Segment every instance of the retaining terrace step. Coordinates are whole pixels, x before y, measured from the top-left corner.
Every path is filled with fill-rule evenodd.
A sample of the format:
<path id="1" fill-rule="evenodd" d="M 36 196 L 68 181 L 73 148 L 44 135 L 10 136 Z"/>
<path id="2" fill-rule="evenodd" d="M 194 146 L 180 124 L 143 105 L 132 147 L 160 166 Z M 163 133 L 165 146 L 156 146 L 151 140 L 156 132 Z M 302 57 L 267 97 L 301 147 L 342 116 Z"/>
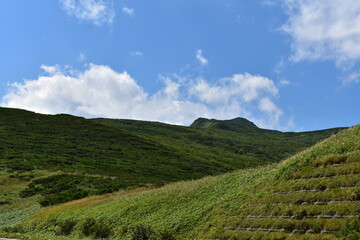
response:
<path id="1" fill-rule="evenodd" d="M 301 178 L 296 178 L 290 179 L 288 180 L 292 180 L 296 182 L 299 181 L 307 181 L 313 179 L 331 179 L 336 178 L 340 176 L 349 176 L 354 175 L 354 177 L 359 176 L 359 173 L 342 173 L 344 174 L 339 174 L 331 176 L 325 176 L 317 177 Z"/>
<path id="2" fill-rule="evenodd" d="M 354 189 L 358 186 L 351 186 L 347 187 L 333 188 L 329 188 L 322 190 L 318 189 L 314 189 L 306 190 L 307 189 L 292 191 L 285 191 L 273 192 L 276 194 L 289 194 L 294 193 L 311 192 L 321 192 L 333 190 L 339 189 L 344 190 L 350 189 Z"/>
<path id="3" fill-rule="evenodd" d="M 358 217 L 358 215 L 340 215 L 334 214 L 336 215 L 316 215 L 310 216 L 308 215 L 303 218 L 304 219 L 308 218 L 312 219 L 327 218 L 333 219 L 336 218 L 351 218 Z M 247 218 L 281 218 L 294 219 L 298 217 L 299 216 L 291 215 L 292 216 L 284 215 L 278 215 L 280 216 L 271 215 L 265 216 L 267 215 L 248 215 L 244 216 L 240 216 L 238 217 Z M 235 217 L 237 216 L 232 216 Z"/>
<path id="4" fill-rule="evenodd" d="M 298 233 L 304 232 L 304 230 L 306 234 L 332 234 L 339 232 L 340 231 L 330 230 L 320 230 L 320 232 L 318 233 L 315 232 L 311 229 L 303 230 L 305 229 L 294 229 L 290 232 L 283 228 L 254 228 L 250 227 L 246 228 L 242 227 L 226 227 L 226 229 L 231 230 L 251 231 L 256 231 L 275 232 L 281 232 L 293 234 Z"/>
<path id="5" fill-rule="evenodd" d="M 334 204 L 351 203 L 358 202 L 360 201 L 344 200 L 342 201 L 336 201 L 318 202 L 303 202 L 299 204 L 291 203 L 251 203 L 247 205 L 250 206 L 261 206 L 270 205 L 276 206 L 283 205 L 287 206 L 298 205 L 323 205 Z"/>

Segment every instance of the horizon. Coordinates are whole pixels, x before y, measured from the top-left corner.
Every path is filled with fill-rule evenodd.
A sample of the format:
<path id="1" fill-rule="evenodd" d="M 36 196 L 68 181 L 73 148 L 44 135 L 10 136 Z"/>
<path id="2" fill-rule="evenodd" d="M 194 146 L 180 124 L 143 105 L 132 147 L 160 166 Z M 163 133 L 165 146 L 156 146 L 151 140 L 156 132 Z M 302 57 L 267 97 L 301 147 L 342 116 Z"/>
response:
<path id="1" fill-rule="evenodd" d="M 153 121 L 186 126 L 200 117 L 211 119 L 224 120 L 240 117 L 255 123 L 260 128 L 299 132 L 341 127 L 349 127 L 360 123 L 360 112 L 356 102 L 360 101 L 360 4 L 350 0 L 337 0 L 326 2 L 320 0 L 306 1 L 276 0 L 241 1 L 199 0 L 188 3 L 177 0 L 171 2 L 132 0 L 81 0 L 35 1 L 7 0 L 0 2 L 0 34 L 7 37 L 2 38 L 0 63 L 3 69 L 0 73 L 0 106 L 21 109 L 48 114 L 68 114 L 89 118 L 111 118 Z"/>
<path id="2" fill-rule="evenodd" d="M 195 119 L 188 125 L 184 125 L 171 123 L 163 122 L 155 120 L 144 120 L 138 119 L 118 118 L 104 118 L 102 117 L 88 118 L 81 116 L 71 114 L 67 113 L 59 113 L 51 114 L 41 113 L 29 110 L 18 108 L 12 108 L 0 106 L 0 108 L 6 108 L 11 109 L 28 111 L 32 112 L 36 114 L 40 114 L 53 116 L 60 115 L 69 115 L 75 117 L 79 117 L 83 118 L 87 120 L 106 119 L 115 120 L 138 121 L 156 123 L 157 123 L 176 126 L 183 127 L 189 127 L 196 121 L 200 119 L 210 120 L 223 121 L 229 121 L 237 119 L 244 119 L 250 122 L 251 123 L 255 124 L 256 127 L 261 129 L 277 131 L 286 132 L 296 132 L 294 133 L 308 132 L 319 131 L 332 129 L 343 128 L 349 128 L 358 125 L 358 124 L 351 126 L 340 126 L 328 128 L 299 131 L 283 131 L 275 129 L 267 128 L 263 128 L 258 126 L 253 122 L 248 119 L 241 117 L 237 117 L 229 119 L 221 119 L 209 118 L 199 117 Z"/>

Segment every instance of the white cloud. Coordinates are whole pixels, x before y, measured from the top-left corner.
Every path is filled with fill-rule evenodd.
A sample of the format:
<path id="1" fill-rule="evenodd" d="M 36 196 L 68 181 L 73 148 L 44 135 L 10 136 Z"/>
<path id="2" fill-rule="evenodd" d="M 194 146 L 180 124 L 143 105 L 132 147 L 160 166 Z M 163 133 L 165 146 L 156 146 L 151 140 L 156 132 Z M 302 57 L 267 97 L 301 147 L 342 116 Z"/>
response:
<path id="1" fill-rule="evenodd" d="M 329 1 L 319 0 L 284 0 L 288 16 L 289 16 L 288 22 L 281 29 L 291 36 L 292 40 L 292 49 L 293 53 L 292 58 L 293 61 L 310 60 L 327 59 L 334 60 L 338 66 L 343 66 L 353 61 L 359 60 L 360 56 L 360 1 L 354 0 L 333 0 Z"/>
<path id="2" fill-rule="evenodd" d="M 133 8 L 123 7 L 122 10 L 122 12 L 128 15 L 133 16 L 134 14 L 134 9 Z"/>
<path id="3" fill-rule="evenodd" d="M 283 114 L 281 110 L 267 97 L 264 98 L 259 101 L 259 109 L 264 112 L 268 114 L 269 117 L 270 115 L 270 119 L 267 120 L 271 123 L 276 122 L 278 122 L 281 115 Z"/>
<path id="4" fill-rule="evenodd" d="M 262 3 L 264 5 L 270 6 L 274 6 L 278 4 L 279 2 L 279 0 L 263 0 Z"/>
<path id="5" fill-rule="evenodd" d="M 44 70 L 46 73 L 54 75 L 55 74 L 59 73 L 61 71 L 59 66 L 57 65 L 52 66 L 44 65 L 44 64 L 39 67 Z"/>
<path id="6" fill-rule="evenodd" d="M 207 59 L 203 57 L 203 54 L 201 49 L 198 49 L 196 53 L 196 57 L 200 63 L 200 64 L 204 66 L 204 65 L 208 65 L 208 61 Z"/>
<path id="7" fill-rule="evenodd" d="M 143 53 L 138 51 L 133 51 L 129 54 L 132 56 L 136 56 L 140 57 L 143 56 Z"/>
<path id="8" fill-rule="evenodd" d="M 59 0 L 61 4 L 63 9 L 69 16 L 73 16 L 81 20 L 91 21 L 96 25 L 100 25 L 104 23 L 108 23 L 109 24 L 113 22 L 113 18 L 115 17 L 115 13 L 112 5 L 112 1 L 104 0 Z"/>
<path id="9" fill-rule="evenodd" d="M 360 82 L 360 71 L 355 71 L 351 73 L 348 76 L 343 79 L 343 83 L 345 84 L 356 83 Z"/>
<path id="10" fill-rule="evenodd" d="M 279 84 L 282 86 L 286 86 L 290 84 L 290 81 L 283 79 L 279 81 Z"/>
<path id="11" fill-rule="evenodd" d="M 280 74 L 285 70 L 286 65 L 284 59 L 281 59 L 276 65 L 274 69 L 274 72 L 279 75 Z"/>
<path id="12" fill-rule="evenodd" d="M 37 112 L 50 114 L 61 113 L 66 113 L 88 117 L 102 117 L 150 120 L 179 124 L 189 124 L 195 119 L 201 116 L 210 118 L 227 119 L 240 116 L 248 118 L 262 127 L 273 128 L 280 128 L 279 119 L 282 113 L 280 109 L 274 103 L 273 98 L 278 97 L 278 90 L 272 80 L 261 76 L 248 74 L 236 74 L 229 78 L 220 79 L 217 83 L 210 83 L 202 78 L 192 80 L 174 77 L 160 77 L 165 86 L 154 94 L 150 95 L 126 72 L 119 73 L 107 66 L 89 64 L 85 71 L 76 71 L 66 66 L 62 71 L 59 66 L 41 66 L 48 75 L 39 77 L 33 80 L 26 80 L 21 83 L 13 83 L 7 94 L 3 97 L 1 105 L 6 107 L 23 108 Z"/>
<path id="13" fill-rule="evenodd" d="M 199 79 L 190 89 L 190 93 L 197 96 L 200 100 L 204 102 L 209 104 L 213 104 L 217 105 L 227 103 L 230 99 L 234 97 L 238 99 L 242 102 L 251 102 L 256 100 L 264 94 L 266 95 L 275 96 L 278 94 L 278 90 L 272 80 L 257 75 L 253 75 L 246 73 L 244 74 L 238 74 L 234 75 L 230 78 L 223 78 L 219 83 L 215 85 L 211 85 L 203 79 Z"/>

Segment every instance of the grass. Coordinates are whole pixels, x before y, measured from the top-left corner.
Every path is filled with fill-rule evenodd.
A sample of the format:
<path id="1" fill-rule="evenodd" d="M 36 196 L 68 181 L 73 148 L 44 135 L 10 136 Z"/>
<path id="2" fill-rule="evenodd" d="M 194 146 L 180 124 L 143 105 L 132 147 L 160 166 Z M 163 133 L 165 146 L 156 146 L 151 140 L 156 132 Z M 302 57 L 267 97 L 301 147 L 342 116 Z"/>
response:
<path id="1" fill-rule="evenodd" d="M 206 176 L 277 162 L 289 155 L 298 151 L 340 130 L 336 129 L 303 133 L 285 133 L 260 129 L 248 123 L 246 119 L 236 119 L 222 122 L 222 124 L 234 125 L 238 131 L 232 131 L 213 128 L 205 129 L 184 127 L 158 123 L 124 120 L 98 119 L 90 120 L 63 114 L 57 115 L 44 115 L 18 109 L 0 108 L 0 165 L 4 171 L 3 176 L 15 176 L 22 177 L 21 190 L 19 194 L 23 199 L 13 196 L 12 201 L 25 201 L 32 196 L 41 196 L 36 198 L 41 206 L 53 205 L 93 195 L 140 187 L 157 186 L 181 180 L 196 179 Z M 3 209 L 9 205 L 9 196 L 4 196 L 0 201 Z M 35 171 L 43 171 L 48 173 L 42 176 L 34 176 Z"/>
<path id="2" fill-rule="evenodd" d="M 338 130 L 304 133 L 284 133 L 253 128 L 244 135 L 237 131 L 212 128 L 203 129 L 189 128 L 156 123 L 125 120 L 88 120 L 67 115 L 49 116 L 18 110 L 0 108 L 1 129 L 0 134 L 0 164 L 4 169 L 0 175 L 0 224 L 5 236 L 29 239 L 86 239 L 97 238 L 120 239 L 174 239 L 305 239 L 305 232 L 312 230 L 308 239 L 326 239 L 359 236 L 358 218 L 314 218 L 318 215 L 359 215 L 359 180 L 360 126 L 348 129 L 282 162 L 276 164 L 281 158 L 333 133 Z M 261 164 L 267 165 L 189 181 L 178 181 L 198 178 L 210 174 L 217 174 L 239 168 L 247 168 Z M 80 192 L 90 197 L 59 204 L 79 197 L 70 195 Z M 335 200 L 347 200 L 343 202 L 324 205 L 313 205 L 317 201 L 329 202 Z M 286 229 L 280 232 L 266 232 L 258 229 Z M 272 218 L 250 218 L 245 216 L 255 214 Z M 303 189 L 320 190 L 315 192 L 295 192 Z M 282 215 L 295 216 L 291 219 L 283 219 Z M 246 149 L 247 154 L 237 152 L 242 148 Z M 43 206 L 58 204 L 41 208 L 39 203 L 45 202 Z M 334 232 L 318 233 L 325 230 Z M 296 229 L 297 234 L 290 235 Z M 266 159 L 267 154 L 273 157 Z M 305 201 L 310 204 L 301 205 Z M 91 195 L 112 192 L 101 195 Z"/>
<path id="3" fill-rule="evenodd" d="M 195 181 L 174 183 L 159 189 L 155 190 L 144 189 L 140 192 L 117 196 L 113 194 L 103 196 L 100 200 L 86 199 L 68 203 L 50 208 L 44 208 L 35 215 L 21 225 L 24 232 L 33 231 L 53 235 L 54 223 L 65 221 L 68 219 L 74 219 L 80 227 L 88 219 L 93 218 L 97 221 L 109 225 L 113 230 L 115 235 L 124 235 L 118 239 L 130 237 L 131 233 L 130 229 L 140 225 L 150 226 L 155 231 L 166 231 L 175 235 L 187 235 L 195 225 L 200 225 L 204 221 L 203 217 L 210 213 L 217 205 L 227 202 L 231 199 L 243 199 L 246 194 L 253 185 L 271 173 L 272 166 L 268 166 L 252 170 L 231 173 L 215 177 L 208 177 Z M 74 238 L 80 238 L 82 233 L 75 231 L 72 233 Z"/>
<path id="4" fill-rule="evenodd" d="M 133 236 L 160 236 L 161 232 L 178 239 L 342 239 L 358 239 L 360 222 L 359 216 L 360 210 L 359 199 L 351 199 L 359 183 L 359 174 L 349 172 L 345 176 L 341 170 L 360 162 L 360 125 L 344 131 L 281 163 L 209 177 L 196 180 L 173 183 L 158 189 L 138 189 L 131 192 L 122 192 L 87 198 L 42 209 L 16 226 L 18 232 L 32 232 L 25 235 L 56 237 L 64 223 L 72 222 L 73 226 L 66 236 L 78 239 L 86 238 L 83 225 L 91 223 L 112 229 L 107 239 L 140 239 Z M 317 174 L 311 179 L 297 182 L 303 184 L 301 188 L 308 182 L 316 185 L 316 181 L 326 186 L 317 192 L 296 192 L 278 195 L 277 191 L 288 191 L 290 181 L 296 181 L 299 172 L 314 173 L 327 168 L 337 169 L 331 182 Z M 332 164 L 317 164 L 335 155 L 342 159 L 339 167 Z M 314 201 L 330 202 L 344 199 L 348 201 L 330 203 L 323 205 L 314 205 Z M 351 189 L 342 189 L 347 179 L 355 186 Z M 90 232 L 89 236 L 95 238 L 95 232 Z M 306 205 L 300 204 L 304 201 L 309 201 Z M 287 204 L 277 205 L 280 201 Z M 333 185 L 335 189 L 326 189 Z"/>
<path id="5" fill-rule="evenodd" d="M 153 122 L 128 120 L 108 119 L 91 119 L 94 121 L 107 126 L 132 132 L 144 137 L 155 140 L 166 146 L 171 146 L 201 162 L 208 162 L 211 158 L 233 167 L 238 161 L 238 168 L 244 168 L 271 162 L 278 162 L 338 132 L 343 128 L 330 129 L 319 131 L 295 133 L 291 132 L 284 133 L 284 132 L 262 129 L 258 128 L 246 119 L 237 119 L 221 121 L 212 119 L 213 120 L 201 119 L 199 124 L 197 119 L 190 127 L 185 127 Z M 225 127 L 220 128 L 214 127 L 213 123 L 220 124 Z"/>

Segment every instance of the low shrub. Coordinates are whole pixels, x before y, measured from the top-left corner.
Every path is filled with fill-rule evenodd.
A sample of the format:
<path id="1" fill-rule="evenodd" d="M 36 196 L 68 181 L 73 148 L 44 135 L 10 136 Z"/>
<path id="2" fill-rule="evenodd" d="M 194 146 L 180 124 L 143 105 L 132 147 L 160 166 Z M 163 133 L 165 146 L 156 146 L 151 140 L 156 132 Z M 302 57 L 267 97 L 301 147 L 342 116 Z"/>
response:
<path id="1" fill-rule="evenodd" d="M 150 226 L 145 226 L 147 225 L 139 224 L 141 225 L 137 225 L 131 228 L 130 231 L 131 239 L 134 240 L 146 240 L 150 239 L 151 235 L 155 234 L 154 233 L 154 232 Z"/>
<path id="2" fill-rule="evenodd" d="M 96 220 L 93 218 L 86 218 L 82 225 L 81 226 L 81 232 L 86 236 L 90 236 L 93 232 L 94 230 L 93 229 L 96 223 Z"/>
<path id="3" fill-rule="evenodd" d="M 312 224 L 311 229 L 314 233 L 320 233 L 321 231 L 321 227 L 318 225 L 313 225 Z"/>
<path id="4" fill-rule="evenodd" d="M 95 222 L 97 221 L 93 218 L 86 218 L 84 222 L 82 224 L 80 228 L 81 232 L 86 236 L 92 236 L 96 239 L 101 239 L 110 237 L 112 234 L 112 227 L 107 224 L 103 222 Z"/>
<path id="5" fill-rule="evenodd" d="M 93 226 L 93 230 L 94 238 L 97 239 L 101 239 L 110 237 L 112 235 L 112 231 L 111 227 L 107 224 L 106 223 L 98 222 Z"/>
<path id="6" fill-rule="evenodd" d="M 58 226 L 59 228 L 57 234 L 58 235 L 63 235 L 65 236 L 70 235 L 70 234 L 75 226 L 76 225 L 76 221 L 75 220 L 67 219 L 67 220 L 59 222 L 58 221 Z"/>
<path id="7" fill-rule="evenodd" d="M 170 232 L 166 230 L 161 231 L 157 231 L 150 227 L 142 224 L 130 228 L 130 235 L 132 240 L 176 240 L 176 237 Z"/>

